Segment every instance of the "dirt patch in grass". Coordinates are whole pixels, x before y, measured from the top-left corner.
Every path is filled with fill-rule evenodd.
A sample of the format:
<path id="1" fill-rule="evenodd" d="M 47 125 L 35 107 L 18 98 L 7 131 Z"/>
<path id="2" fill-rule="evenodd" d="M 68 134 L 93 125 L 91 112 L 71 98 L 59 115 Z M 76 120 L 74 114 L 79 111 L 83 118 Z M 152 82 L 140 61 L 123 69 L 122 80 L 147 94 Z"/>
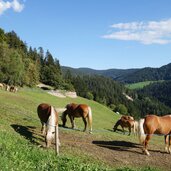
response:
<path id="1" fill-rule="evenodd" d="M 85 133 L 84 132 L 82 136 L 80 135 L 75 134 L 77 135 L 70 134 L 63 132 L 61 135 L 61 141 L 62 147 L 63 145 L 65 149 L 65 146 L 69 146 L 73 148 L 73 154 L 75 150 L 79 150 L 86 154 L 90 155 L 93 158 L 105 163 L 112 167 L 134 167 L 132 168 L 150 167 L 157 168 L 163 170 L 171 170 L 171 155 L 166 153 L 164 150 L 164 143 L 163 146 L 156 145 L 158 146 L 150 145 L 149 149 L 150 155 L 151 156 L 147 156 L 142 153 L 142 148 L 139 144 L 129 141 L 115 140 L 114 136 L 112 141 L 105 139 L 107 140 L 100 140 L 93 137 L 95 136 L 89 135 L 85 135 Z M 128 135 L 124 135 L 122 136 L 126 136 Z"/>
<path id="2" fill-rule="evenodd" d="M 163 145 L 149 145 L 149 151 L 151 155 L 147 156 L 142 153 L 142 147 L 138 143 L 132 142 L 131 143 L 130 139 L 128 135 L 122 135 L 128 137 L 127 141 L 119 139 L 115 139 L 115 136 L 113 136 L 113 140 L 108 140 L 106 137 L 105 139 L 99 138 L 100 136 L 95 135 L 86 133 L 80 131 L 74 130 L 64 131 L 66 130 L 60 130 L 60 139 L 61 145 L 60 150 L 60 154 L 65 153 L 69 153 L 76 156 L 80 156 L 81 158 L 81 153 L 85 155 L 90 156 L 89 161 L 94 161 L 95 160 L 101 162 L 99 163 L 104 163 L 111 167 L 117 168 L 120 167 L 124 167 L 139 168 L 150 167 L 159 169 L 164 170 L 171 170 L 171 155 L 166 153 L 164 150 L 164 139 L 163 141 Z M 41 136 L 41 145 L 45 144 Z M 36 128 L 37 132 L 33 134 L 37 134 L 38 130 Z M 33 132 L 36 130 L 32 130 Z"/>

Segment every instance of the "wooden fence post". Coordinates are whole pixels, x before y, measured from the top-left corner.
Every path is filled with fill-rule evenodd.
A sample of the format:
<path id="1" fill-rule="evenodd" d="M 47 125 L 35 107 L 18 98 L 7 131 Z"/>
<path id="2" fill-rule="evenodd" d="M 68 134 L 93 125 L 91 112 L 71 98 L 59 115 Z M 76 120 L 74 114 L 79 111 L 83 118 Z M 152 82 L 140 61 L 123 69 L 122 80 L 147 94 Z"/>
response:
<path id="1" fill-rule="evenodd" d="M 58 125 L 56 125 L 55 128 L 55 145 L 56 143 L 55 147 L 56 155 L 59 155 L 59 138 Z"/>

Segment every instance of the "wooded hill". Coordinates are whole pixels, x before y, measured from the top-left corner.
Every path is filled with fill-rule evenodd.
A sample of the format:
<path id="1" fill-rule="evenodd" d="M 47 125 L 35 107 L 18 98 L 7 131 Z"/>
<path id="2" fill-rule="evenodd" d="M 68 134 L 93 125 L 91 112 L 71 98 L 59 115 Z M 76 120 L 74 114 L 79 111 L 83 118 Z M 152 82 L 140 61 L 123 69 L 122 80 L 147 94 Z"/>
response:
<path id="1" fill-rule="evenodd" d="M 153 97 L 144 96 L 142 93 L 140 95 L 136 92 L 127 88 L 122 84 L 111 79 L 107 77 L 96 75 L 74 75 L 68 70 L 62 74 L 61 67 L 59 61 L 55 58 L 52 55 L 48 50 L 45 53 L 43 48 L 39 47 L 38 49 L 30 47 L 20 39 L 14 31 L 7 33 L 5 33 L 3 29 L 0 29 L 0 82 L 2 82 L 10 85 L 25 86 L 34 87 L 37 83 L 41 82 L 52 86 L 56 89 L 75 90 L 79 96 L 85 97 L 91 100 L 94 100 L 109 107 L 114 111 L 123 114 L 129 114 L 134 116 L 137 118 L 146 114 L 147 113 L 158 113 L 161 115 L 171 112 L 171 109 L 163 104 L 158 100 Z M 130 73 L 137 70 L 129 70 Z M 119 75 L 119 73 L 115 75 Z"/>
<path id="2" fill-rule="evenodd" d="M 95 74 L 104 76 L 109 77 L 117 81 L 125 83 L 133 83 L 147 81 L 166 80 L 171 80 L 171 63 L 168 64 L 163 66 L 159 68 L 152 68 L 148 67 L 140 69 L 117 69 L 99 70 L 95 70 L 88 68 L 80 68 L 76 69 L 74 68 L 62 67 L 62 71 L 65 73 L 68 69 L 70 70 L 72 74 L 77 75 L 90 75 Z"/>
<path id="3" fill-rule="evenodd" d="M 68 87 L 71 89 L 73 88 L 72 85 L 68 85 L 65 81 L 62 76 L 60 65 L 58 60 L 52 56 L 48 49 L 45 53 L 43 48 L 39 47 L 38 49 L 30 47 L 27 47 L 27 44 L 20 39 L 14 31 L 7 33 L 5 33 L 3 29 L 0 29 L 0 82 L 2 82 L 11 85 L 15 85 L 22 86 L 26 85 L 31 87 L 34 86 L 40 82 L 53 86 L 56 88 L 67 89 Z"/>
<path id="4" fill-rule="evenodd" d="M 171 90 L 170 92 L 171 86 L 171 63 L 158 68 L 148 68 L 150 67 L 140 69 L 120 70 L 119 69 L 101 70 L 94 70 L 87 68 L 80 68 L 76 69 L 64 67 L 62 67 L 62 70 L 65 74 L 67 69 L 69 69 L 72 74 L 73 72 L 73 75 L 91 75 L 95 74 L 100 75 L 111 78 L 119 82 L 126 83 L 137 83 L 141 82 L 150 81 L 151 83 L 143 88 L 139 90 L 134 90 L 133 93 L 135 95 L 131 95 L 134 99 L 134 101 L 133 110 L 130 110 L 130 104 L 125 106 L 128 107 L 130 113 L 132 112 L 134 116 L 135 111 L 136 111 L 143 116 L 146 113 L 151 113 L 161 115 L 164 113 L 170 113 L 171 101 Z M 106 99 L 106 95 L 102 96 Z M 154 83 L 153 82 L 153 81 L 159 81 Z M 129 94 L 131 93 L 127 91 L 128 95 Z M 126 104 L 128 103 L 123 103 Z M 136 105 L 136 110 L 135 108 Z"/>
<path id="5" fill-rule="evenodd" d="M 162 81 L 164 82 L 160 82 L 154 83 L 144 87 L 143 89 L 137 90 L 137 93 L 150 96 L 157 99 L 161 102 L 170 107 L 171 107 L 171 81 Z"/>
<path id="6" fill-rule="evenodd" d="M 113 69 L 101 70 L 97 70 L 89 68 L 73 68 L 65 66 L 61 66 L 61 69 L 64 74 L 69 70 L 71 73 L 71 74 L 76 76 L 78 75 L 82 76 L 80 75 L 99 75 L 107 77 L 114 79 L 113 80 L 125 82 L 121 80 L 123 79 L 123 78 L 133 74 L 139 70 L 140 69 Z"/>

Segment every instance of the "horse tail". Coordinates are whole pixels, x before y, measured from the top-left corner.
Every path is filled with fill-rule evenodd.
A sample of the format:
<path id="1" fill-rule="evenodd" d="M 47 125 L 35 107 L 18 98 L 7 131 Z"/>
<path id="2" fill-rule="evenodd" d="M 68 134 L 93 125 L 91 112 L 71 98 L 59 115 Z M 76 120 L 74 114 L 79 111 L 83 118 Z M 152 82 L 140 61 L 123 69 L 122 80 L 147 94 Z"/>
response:
<path id="1" fill-rule="evenodd" d="M 46 124 L 47 124 L 47 128 L 46 139 L 46 146 L 49 147 L 52 141 L 53 136 L 53 132 L 55 132 L 55 127 L 56 125 L 58 129 L 58 119 L 56 113 L 56 112 L 53 106 L 50 106 L 51 110 L 50 111 L 50 115 Z"/>
<path id="2" fill-rule="evenodd" d="M 132 128 L 133 126 L 133 132 L 135 136 L 136 130 L 136 124 L 134 119 L 133 124 Z"/>
<path id="3" fill-rule="evenodd" d="M 56 120 L 57 118 L 55 116 L 55 112 L 56 112 L 53 106 L 51 106 L 51 110 L 50 115 L 47 122 L 47 130 L 50 132 L 54 132 L 54 128 L 56 125 Z"/>
<path id="4" fill-rule="evenodd" d="M 134 131 L 134 135 L 138 135 L 138 121 L 134 120 L 133 131 Z"/>
<path id="5" fill-rule="evenodd" d="M 139 122 L 138 129 L 138 133 L 140 144 L 144 144 L 143 143 L 146 137 L 143 126 L 145 120 L 144 119 L 140 119 Z"/>
<path id="6" fill-rule="evenodd" d="M 137 132 L 137 121 L 134 120 L 133 123 L 133 132 L 135 136 Z"/>
<path id="7" fill-rule="evenodd" d="M 91 107 L 88 107 L 88 121 L 90 129 L 89 133 L 92 133 L 92 112 Z"/>

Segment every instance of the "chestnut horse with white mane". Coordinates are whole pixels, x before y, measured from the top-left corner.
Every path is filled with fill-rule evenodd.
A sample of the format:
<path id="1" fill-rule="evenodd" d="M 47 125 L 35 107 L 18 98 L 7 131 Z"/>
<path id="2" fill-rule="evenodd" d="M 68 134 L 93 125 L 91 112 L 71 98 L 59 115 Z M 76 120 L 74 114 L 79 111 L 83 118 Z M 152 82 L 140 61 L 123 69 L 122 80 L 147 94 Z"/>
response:
<path id="1" fill-rule="evenodd" d="M 146 155 L 150 155 L 150 154 L 147 149 L 148 143 L 153 134 L 162 135 L 164 135 L 165 141 L 165 150 L 169 153 L 171 153 L 171 115 L 160 116 L 152 115 L 147 115 L 144 119 L 140 119 L 139 124 L 139 138 L 140 142 L 143 146 L 143 151 Z"/>
<path id="2" fill-rule="evenodd" d="M 42 124 L 41 133 L 42 131 L 42 133 L 45 137 L 46 147 L 49 147 L 51 145 L 52 139 L 54 136 L 55 130 L 55 126 L 59 127 L 58 126 L 58 114 L 56 110 L 55 111 L 54 107 L 48 104 L 44 103 L 40 104 L 37 108 L 37 110 L 38 116 Z"/>
<path id="3" fill-rule="evenodd" d="M 66 117 L 68 115 L 70 119 L 72 125 L 72 129 L 74 129 L 75 125 L 74 120 L 74 118 L 78 117 L 82 117 L 82 119 L 84 123 L 84 130 L 82 131 L 86 131 L 87 125 L 87 123 L 86 118 L 87 118 L 89 125 L 90 129 L 89 133 L 92 133 L 92 113 L 91 109 L 88 105 L 84 104 L 79 104 L 71 103 L 66 105 L 66 109 L 63 113 L 61 118 L 63 123 L 63 126 L 64 128 L 67 120 Z"/>
<path id="4" fill-rule="evenodd" d="M 125 130 L 124 129 L 125 127 L 128 128 L 129 132 L 128 136 L 129 135 L 131 134 L 131 129 L 133 129 L 134 134 L 136 131 L 136 122 L 132 116 L 128 116 L 125 115 L 121 116 L 121 117 L 115 124 L 113 128 L 114 133 L 116 131 L 118 126 L 121 126 L 122 128 L 123 133 L 125 134 Z"/>

